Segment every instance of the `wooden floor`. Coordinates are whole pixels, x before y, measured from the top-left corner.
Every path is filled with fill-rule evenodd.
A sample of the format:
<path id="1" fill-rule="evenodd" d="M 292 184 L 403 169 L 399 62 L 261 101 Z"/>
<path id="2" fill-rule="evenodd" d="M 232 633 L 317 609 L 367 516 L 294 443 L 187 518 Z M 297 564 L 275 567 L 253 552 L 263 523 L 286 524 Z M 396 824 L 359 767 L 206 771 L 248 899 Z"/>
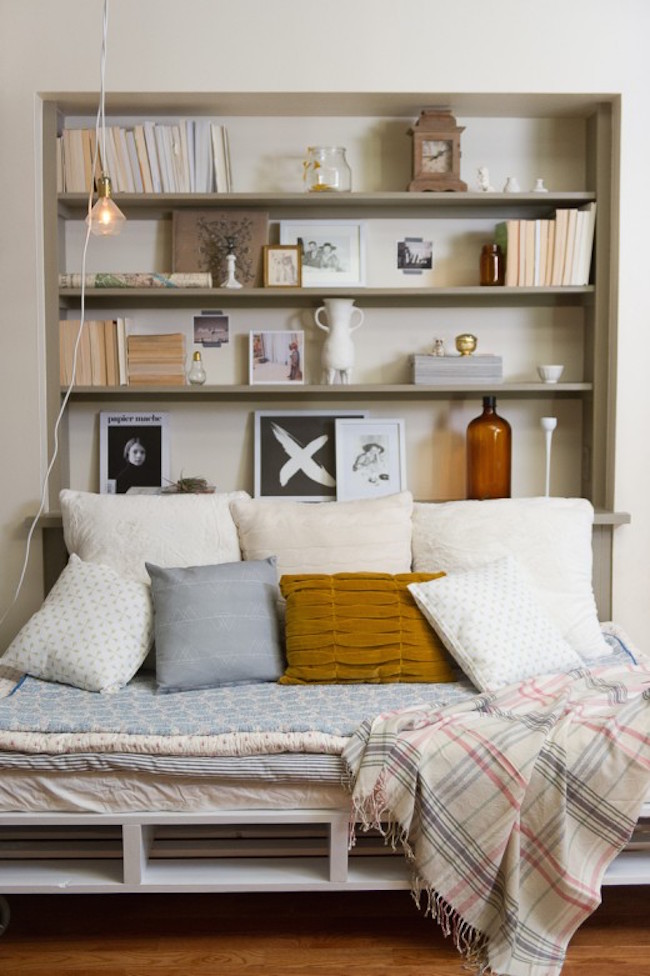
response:
<path id="1" fill-rule="evenodd" d="M 119 976 L 299 976 L 464 976 L 463 961 L 431 920 L 422 917 L 406 892 L 356 894 L 200 895 L 15 896 L 11 898 L 12 922 L 0 942 L 0 976 L 48 976 L 52 974 Z M 632 889 L 606 888 L 602 906 L 574 937 L 562 976 L 650 976 L 650 887 Z"/>

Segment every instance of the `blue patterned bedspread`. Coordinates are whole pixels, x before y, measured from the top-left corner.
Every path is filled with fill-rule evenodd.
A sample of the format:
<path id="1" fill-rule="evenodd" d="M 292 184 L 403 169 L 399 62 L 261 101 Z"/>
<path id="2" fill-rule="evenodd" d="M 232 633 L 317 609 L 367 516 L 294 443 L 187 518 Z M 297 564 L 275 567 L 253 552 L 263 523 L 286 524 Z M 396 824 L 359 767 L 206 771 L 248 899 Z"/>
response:
<path id="1" fill-rule="evenodd" d="M 303 733 L 312 731 L 338 737 L 351 735 L 363 721 L 390 710 L 425 704 L 440 705 L 462 701 L 477 693 L 467 678 L 452 684 L 389 684 L 284 686 L 272 683 L 254 684 L 169 694 L 158 694 L 154 674 L 140 673 L 119 693 L 103 695 L 26 677 L 9 697 L 0 700 L 0 734 L 34 732 L 44 734 L 106 733 L 121 736 L 215 736 L 236 733 Z M 631 657 L 617 638 L 607 636 L 613 656 L 597 663 L 631 663 Z"/>

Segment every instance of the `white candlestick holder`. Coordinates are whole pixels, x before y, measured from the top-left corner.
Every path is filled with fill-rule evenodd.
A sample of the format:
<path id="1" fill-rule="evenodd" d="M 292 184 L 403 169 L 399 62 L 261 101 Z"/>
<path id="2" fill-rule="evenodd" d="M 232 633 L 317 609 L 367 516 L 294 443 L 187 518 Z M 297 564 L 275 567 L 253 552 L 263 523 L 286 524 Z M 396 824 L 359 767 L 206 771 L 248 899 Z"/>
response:
<path id="1" fill-rule="evenodd" d="M 549 497 L 550 491 L 550 477 L 551 457 L 552 441 L 553 433 L 557 425 L 557 418 L 553 417 L 542 417 L 540 423 L 545 433 L 545 497 Z"/>

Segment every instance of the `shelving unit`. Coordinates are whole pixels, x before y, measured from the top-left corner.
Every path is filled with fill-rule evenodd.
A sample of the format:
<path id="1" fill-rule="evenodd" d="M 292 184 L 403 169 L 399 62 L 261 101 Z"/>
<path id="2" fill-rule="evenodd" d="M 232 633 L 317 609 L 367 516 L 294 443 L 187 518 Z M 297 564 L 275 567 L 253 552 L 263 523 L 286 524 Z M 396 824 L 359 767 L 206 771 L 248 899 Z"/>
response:
<path id="1" fill-rule="evenodd" d="M 364 288 L 87 289 L 85 299 L 88 317 L 133 316 L 137 331 L 188 327 L 193 311 L 218 307 L 231 316 L 232 341 L 228 353 L 207 363 L 208 383 L 200 388 L 77 387 L 71 397 L 62 461 L 52 487 L 51 508 L 55 510 L 59 485 L 95 490 L 96 416 L 100 409 L 150 409 L 156 403 L 173 412 L 172 456 L 176 449 L 182 466 L 201 466 L 185 453 L 193 433 L 219 461 L 219 488 L 252 488 L 252 413 L 258 404 L 297 409 L 328 409 L 352 403 L 384 417 L 399 411 L 406 418 L 409 486 L 417 497 L 463 497 L 463 476 L 458 474 L 459 447 L 467 421 L 478 412 L 482 393 L 493 393 L 506 403 L 515 434 L 513 488 L 516 494 L 539 494 L 542 450 L 536 440 L 539 415 L 556 412 L 559 420 L 555 441 L 557 494 L 583 494 L 601 513 L 599 548 L 606 560 L 611 546 L 611 527 L 628 517 L 613 511 L 617 252 L 617 100 L 587 95 L 444 95 L 464 128 L 462 177 L 472 186 L 472 167 L 489 162 L 497 146 L 510 148 L 522 186 L 532 186 L 537 175 L 545 175 L 549 193 L 409 193 L 410 141 L 406 133 L 422 106 L 441 102 L 436 93 L 229 93 L 216 95 L 116 96 L 107 103 L 107 115 L 128 125 L 135 118 L 210 115 L 229 127 L 237 192 L 225 194 L 121 194 L 115 198 L 136 231 L 149 262 L 157 255 L 156 269 L 171 270 L 171 218 L 175 210 L 246 208 L 268 212 L 273 241 L 280 219 L 360 219 L 371 232 L 383 226 L 382 246 L 418 221 L 434 239 L 435 284 L 386 276 L 378 264 Z M 558 208 L 577 207 L 596 201 L 598 206 L 592 284 L 578 288 L 483 288 L 478 285 L 478 244 L 499 220 L 551 216 Z M 44 117 L 44 234 L 46 257 L 48 412 L 54 418 L 62 398 L 58 374 L 58 318 L 79 316 L 80 290 L 58 288 L 58 271 L 78 270 L 71 242 L 87 211 L 86 194 L 55 194 L 54 137 L 64 124 L 92 124 L 93 98 L 46 99 Z M 493 387 L 480 385 L 416 386 L 408 383 L 407 356 L 427 349 L 436 334 L 451 337 L 461 331 L 479 333 L 479 350 L 504 353 L 505 381 Z M 354 335 L 359 366 L 349 387 L 321 385 L 316 368 L 321 337 L 312 327 L 314 309 L 327 297 L 353 297 L 366 312 L 364 328 Z M 299 158 L 315 132 L 343 134 L 353 169 L 353 193 L 322 195 L 285 187 L 269 159 Z M 247 333 L 252 328 L 303 328 L 306 336 L 308 369 L 305 386 L 250 386 L 247 382 Z M 535 363 L 569 361 L 562 383 L 552 386 L 536 382 Z M 111 268 L 96 257 L 96 270 L 153 270 L 131 257 L 131 265 L 121 267 L 113 244 Z"/>

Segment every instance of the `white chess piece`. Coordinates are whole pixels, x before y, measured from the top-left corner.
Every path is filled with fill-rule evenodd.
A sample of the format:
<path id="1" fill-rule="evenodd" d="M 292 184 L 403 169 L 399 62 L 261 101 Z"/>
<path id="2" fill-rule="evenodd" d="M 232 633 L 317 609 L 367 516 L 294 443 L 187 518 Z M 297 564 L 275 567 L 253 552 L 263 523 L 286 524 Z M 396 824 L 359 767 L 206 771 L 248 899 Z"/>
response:
<path id="1" fill-rule="evenodd" d="M 542 417 L 540 423 L 545 433 L 545 497 L 549 497 L 550 491 L 550 474 L 551 452 L 553 433 L 557 425 L 557 418 L 553 417 Z"/>
<path id="2" fill-rule="evenodd" d="M 486 166 L 480 166 L 478 169 L 478 190 L 484 192 L 495 192 L 495 188 L 490 184 L 489 171 Z"/>

